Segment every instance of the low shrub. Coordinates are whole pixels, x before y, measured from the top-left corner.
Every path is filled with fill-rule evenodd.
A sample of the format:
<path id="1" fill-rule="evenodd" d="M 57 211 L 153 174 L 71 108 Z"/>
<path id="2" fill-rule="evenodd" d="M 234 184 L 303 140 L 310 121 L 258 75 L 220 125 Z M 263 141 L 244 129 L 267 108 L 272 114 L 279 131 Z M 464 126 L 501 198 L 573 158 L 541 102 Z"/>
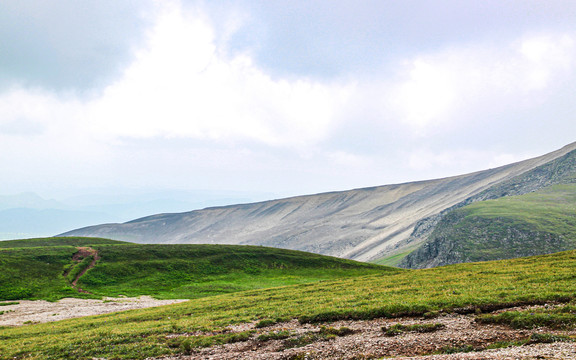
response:
<path id="1" fill-rule="evenodd" d="M 529 345 L 530 344 L 544 343 L 565 342 L 571 342 L 575 340 L 569 337 L 570 336 L 552 334 L 546 333 L 533 333 L 528 340 Z"/>
<path id="2" fill-rule="evenodd" d="M 262 319 L 254 326 L 257 328 L 262 328 L 271 326 L 277 324 L 277 321 L 270 319 Z"/>

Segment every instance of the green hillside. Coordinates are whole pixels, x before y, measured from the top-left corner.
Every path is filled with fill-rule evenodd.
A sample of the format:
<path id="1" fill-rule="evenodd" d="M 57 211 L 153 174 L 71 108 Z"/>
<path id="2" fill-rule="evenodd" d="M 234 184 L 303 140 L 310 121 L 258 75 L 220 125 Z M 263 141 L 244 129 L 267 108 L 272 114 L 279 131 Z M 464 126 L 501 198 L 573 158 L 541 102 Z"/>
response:
<path id="1" fill-rule="evenodd" d="M 436 266 L 456 263 L 504 259 L 557 252 L 576 248 L 576 183 L 550 186 L 527 194 L 477 202 L 455 210 L 445 216 L 436 227 L 430 238 L 429 242 L 408 257 L 408 267 Z"/>
<path id="2" fill-rule="evenodd" d="M 413 270 L 259 290 L 254 290 L 197 299 L 174 305 L 22 327 L 0 329 L 0 358 L 55 359 L 65 358 L 84 359 L 100 358 L 117 359 L 139 359 L 170 354 L 186 353 L 195 347 L 235 341 L 241 341 L 258 336 L 255 332 L 230 333 L 226 328 L 231 325 L 267 319 L 271 322 L 296 318 L 303 322 L 327 322 L 340 319 L 368 319 L 381 317 L 420 316 L 433 316 L 437 312 L 482 312 L 525 304 L 540 304 L 552 302 L 573 302 L 576 298 L 576 250 L 549 255 L 495 262 L 469 263 L 423 270 Z M 576 320 L 576 315 L 569 312 L 561 315 L 572 323 Z M 483 321 L 504 321 L 497 318 L 483 318 Z"/>
<path id="3" fill-rule="evenodd" d="M 512 225 L 525 227 L 537 231 L 559 235 L 576 245 L 576 184 L 567 184 L 551 186 L 535 192 L 519 196 L 506 197 L 472 204 L 460 210 L 464 213 L 466 220 L 478 217 L 492 220 L 507 219 Z"/>
<path id="4" fill-rule="evenodd" d="M 304 283 L 315 281 L 387 272 L 395 273 L 400 270 L 303 252 L 254 246 L 204 245 L 146 245 L 91 238 L 49 238 L 0 242 L 0 300 L 37 299 L 56 300 L 63 297 L 86 297 L 151 295 L 158 298 L 194 298 L 253 289 Z M 77 287 L 88 293 L 81 293 L 70 284 L 95 259 L 91 253 L 79 257 L 79 248 L 93 249 L 98 257 L 94 267 L 78 279 Z"/>

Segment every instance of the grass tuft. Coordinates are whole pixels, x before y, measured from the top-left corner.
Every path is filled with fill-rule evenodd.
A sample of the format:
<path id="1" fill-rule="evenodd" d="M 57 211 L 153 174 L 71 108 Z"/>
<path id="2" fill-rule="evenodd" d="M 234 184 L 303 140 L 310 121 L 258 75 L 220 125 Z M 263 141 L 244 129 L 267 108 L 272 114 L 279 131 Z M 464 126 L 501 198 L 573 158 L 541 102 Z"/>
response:
<path id="1" fill-rule="evenodd" d="M 427 323 L 425 324 L 413 324 L 411 325 L 395 324 L 391 326 L 386 326 L 382 327 L 382 331 L 388 336 L 396 336 L 406 332 L 412 332 L 423 333 L 434 332 L 445 328 L 445 324 L 435 323 Z"/>
<path id="2" fill-rule="evenodd" d="M 576 325 L 576 307 L 571 305 L 561 307 L 552 309 L 545 308 L 522 311 L 508 311 L 497 314 L 489 314 L 481 315 L 476 318 L 476 322 L 487 324 L 497 324 L 506 325 L 518 329 L 532 329 L 542 327 L 565 330 L 573 329 Z"/>

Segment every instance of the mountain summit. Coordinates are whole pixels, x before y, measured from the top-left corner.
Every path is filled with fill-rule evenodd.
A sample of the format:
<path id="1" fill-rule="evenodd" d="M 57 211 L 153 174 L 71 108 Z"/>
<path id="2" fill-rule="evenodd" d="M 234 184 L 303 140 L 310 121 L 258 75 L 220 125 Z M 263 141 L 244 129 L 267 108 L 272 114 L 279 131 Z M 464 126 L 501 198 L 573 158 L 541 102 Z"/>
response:
<path id="1" fill-rule="evenodd" d="M 448 178 L 327 193 L 253 203 L 210 208 L 182 213 L 160 214 L 142 218 L 121 224 L 107 224 L 87 227 L 67 232 L 62 236 L 82 236 L 99 237 L 143 243 L 232 244 L 260 245 L 305 251 L 363 261 L 375 261 L 386 259 L 388 264 L 397 264 L 408 254 L 425 244 L 435 228 L 447 213 L 472 202 L 513 194 L 521 184 L 528 181 L 521 176 L 528 174 L 533 181 L 522 188 L 527 192 L 545 185 L 551 172 L 537 170 L 575 151 L 576 143 L 572 143 L 559 150 L 539 157 L 496 168 Z M 403 266 L 413 267 L 412 262 Z"/>

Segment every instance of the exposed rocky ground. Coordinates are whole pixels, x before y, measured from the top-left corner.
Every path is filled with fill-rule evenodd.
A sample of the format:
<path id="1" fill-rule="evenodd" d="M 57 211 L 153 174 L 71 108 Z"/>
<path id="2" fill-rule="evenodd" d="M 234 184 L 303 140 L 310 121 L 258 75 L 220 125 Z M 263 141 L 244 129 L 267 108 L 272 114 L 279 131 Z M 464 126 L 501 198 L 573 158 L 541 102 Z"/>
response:
<path id="1" fill-rule="evenodd" d="M 576 342 L 535 343 L 489 350 L 485 348 L 496 343 L 527 340 L 532 334 L 552 334 L 576 337 L 576 330 L 558 331 L 542 328 L 527 330 L 517 330 L 504 326 L 475 323 L 475 315 L 448 314 L 434 319 L 411 318 L 389 319 L 378 319 L 366 321 L 343 321 L 327 324 L 301 324 L 295 320 L 257 329 L 254 323 L 232 326 L 224 331 L 229 334 L 253 331 L 249 340 L 206 348 L 191 349 L 189 354 L 162 358 L 162 360 L 231 359 L 257 359 L 284 360 L 307 359 L 346 359 L 350 360 L 391 358 L 407 360 L 412 359 L 449 360 L 466 359 L 471 360 L 504 359 L 576 359 Z M 0 326 L 17 326 L 30 323 L 55 321 L 69 318 L 101 314 L 117 311 L 163 305 L 185 300 L 155 300 L 149 297 L 134 298 L 120 298 L 100 300 L 65 299 L 58 302 L 34 301 L 19 301 L 18 305 L 2 306 L 4 314 L 0 315 Z M 388 335 L 382 330 L 396 325 L 429 325 L 437 328 L 429 332 L 403 331 L 393 336 Z M 282 339 L 258 339 L 260 335 L 268 336 L 272 334 L 285 334 Z M 196 335 L 215 335 L 200 333 L 196 334 L 172 334 L 170 338 L 184 338 Z M 520 307 L 513 310 L 522 310 L 528 307 Z"/>
<path id="2" fill-rule="evenodd" d="M 296 320 L 256 330 L 253 323 L 230 328 L 229 332 L 240 332 L 253 329 L 257 331 L 250 340 L 202 349 L 192 349 L 189 355 L 163 358 L 163 360 L 228 359 L 275 359 L 279 360 L 298 359 L 379 359 L 383 358 L 448 360 L 465 359 L 576 359 L 576 342 L 535 343 L 490 350 L 485 348 L 498 342 L 527 340 L 534 333 L 557 334 L 575 336 L 576 331 L 553 331 L 549 329 L 516 330 L 505 326 L 488 325 L 476 323 L 474 315 L 460 315 L 452 314 L 432 319 L 415 319 L 411 318 L 393 319 L 379 319 L 367 321 L 340 321 L 328 325 L 333 329 L 349 328 L 352 333 L 340 336 L 314 337 L 309 334 L 319 335 L 323 331 L 321 325 L 299 324 Z M 430 332 L 418 332 L 406 331 L 394 336 L 387 335 L 382 329 L 400 323 L 405 325 L 422 324 L 440 324 L 437 330 Z M 259 341 L 257 336 L 275 333 L 279 334 L 287 332 L 291 335 L 287 339 Z"/>
<path id="3" fill-rule="evenodd" d="M 127 310 L 151 307 L 181 302 L 187 300 L 157 300 L 147 296 L 143 296 L 138 298 L 106 298 L 102 300 L 67 298 L 61 300 L 57 302 L 18 300 L 18 304 L 5 306 L 0 307 L 0 326 L 16 326 L 33 323 L 40 323 L 63 320 L 69 318 L 74 318 L 108 313 Z"/>
<path id="4" fill-rule="evenodd" d="M 408 268 L 426 268 L 465 262 L 501 259 L 536 255 L 556 252 L 573 249 L 574 245 L 571 241 L 567 241 L 560 234 L 535 231 L 528 226 L 520 226 L 513 224 L 506 229 L 495 233 L 486 232 L 488 226 L 479 219 L 475 219 L 478 223 L 464 225 L 465 221 L 470 222 L 468 214 L 457 210 L 475 202 L 505 197 L 522 195 L 537 191 L 552 185 L 563 184 L 572 184 L 576 182 L 576 151 L 567 154 L 516 177 L 510 179 L 497 184 L 431 217 L 422 220 L 417 223 L 414 231 L 407 242 L 412 243 L 425 242 L 418 249 L 405 257 L 397 266 Z M 480 248 L 480 244 L 485 242 L 492 237 L 522 244 L 518 247 L 521 251 L 506 254 L 502 249 L 492 257 L 488 256 L 472 259 L 474 251 L 459 249 L 463 239 L 477 243 L 476 248 Z M 500 244 L 498 248 L 503 249 L 504 244 Z"/>

